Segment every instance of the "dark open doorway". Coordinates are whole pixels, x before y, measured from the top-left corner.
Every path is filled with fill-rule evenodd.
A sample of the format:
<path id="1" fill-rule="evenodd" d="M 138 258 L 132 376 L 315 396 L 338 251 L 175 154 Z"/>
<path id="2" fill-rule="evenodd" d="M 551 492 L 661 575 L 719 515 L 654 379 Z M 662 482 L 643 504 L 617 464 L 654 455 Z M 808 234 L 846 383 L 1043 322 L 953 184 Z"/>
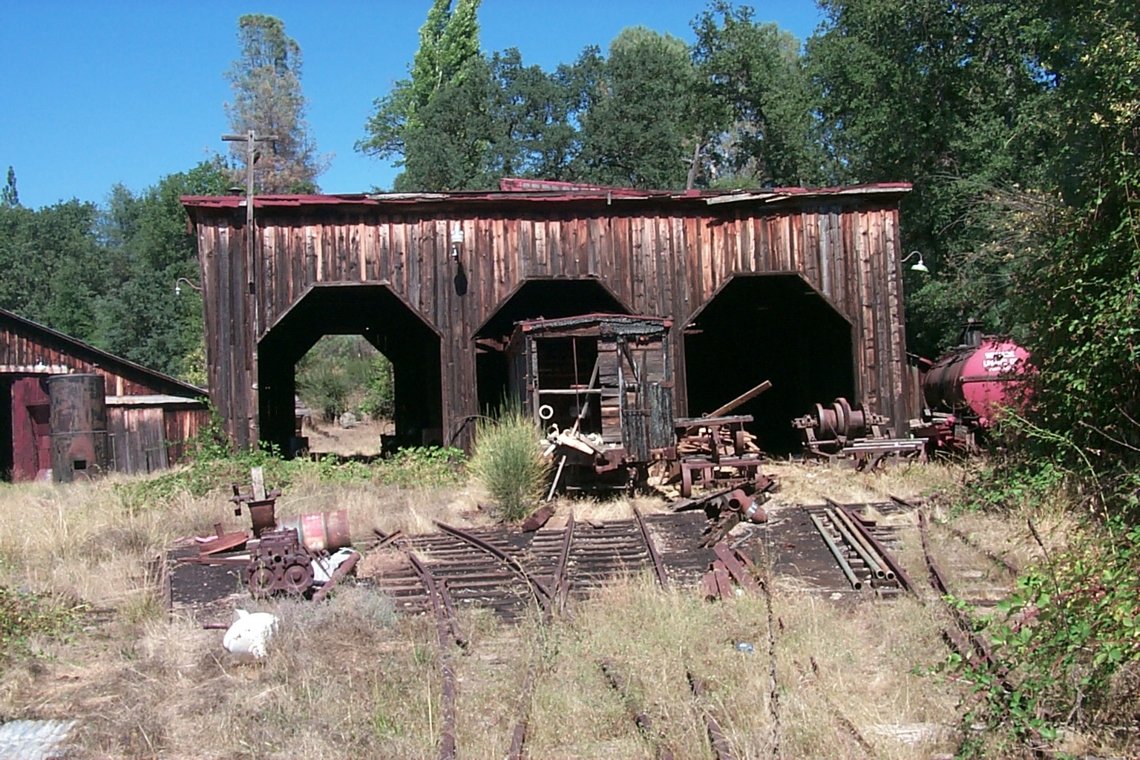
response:
<path id="1" fill-rule="evenodd" d="M 394 381 L 393 446 L 438 445 L 442 443 L 442 388 L 439 334 L 385 285 L 316 285 L 275 323 L 258 345 L 259 419 L 262 440 L 280 447 L 282 452 L 290 452 L 295 430 L 295 365 L 323 335 L 360 335 L 391 361 Z"/>
<path id="2" fill-rule="evenodd" d="M 706 414 L 765 380 L 770 380 L 773 388 L 735 410 L 734 414 L 751 414 L 755 421 L 750 427 L 762 449 L 771 454 L 786 454 L 799 449 L 801 441 L 790 420 L 809 411 L 816 402 L 829 402 L 839 396 L 855 399 L 851 325 L 827 300 L 798 274 L 738 275 L 726 283 L 690 320 L 683 334 L 689 410 L 691 417 Z"/>
<path id="3" fill-rule="evenodd" d="M 477 395 L 480 412 L 495 414 L 508 392 L 508 364 L 505 351 L 510 336 L 517 322 L 540 318 L 552 319 L 592 314 L 631 314 L 630 310 L 608 289 L 596 279 L 535 279 L 525 281 L 501 304 L 475 334 L 476 357 Z"/>

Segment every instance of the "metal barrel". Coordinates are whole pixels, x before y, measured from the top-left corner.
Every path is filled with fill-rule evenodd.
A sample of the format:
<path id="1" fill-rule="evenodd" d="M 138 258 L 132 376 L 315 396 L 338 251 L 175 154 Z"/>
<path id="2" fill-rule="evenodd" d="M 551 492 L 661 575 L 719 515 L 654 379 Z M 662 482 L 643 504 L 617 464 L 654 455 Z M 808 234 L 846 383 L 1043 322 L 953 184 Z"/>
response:
<path id="1" fill-rule="evenodd" d="M 51 375 L 47 381 L 50 409 L 50 420 L 53 481 L 63 483 L 101 475 L 109 468 L 109 446 L 104 378 L 96 374 Z"/>
<path id="2" fill-rule="evenodd" d="M 331 552 L 351 545 L 349 525 L 347 510 L 342 509 L 333 511 L 309 513 L 282 520 L 280 524 L 282 529 L 296 531 L 302 545 L 307 549 L 315 552 L 326 551 Z"/>

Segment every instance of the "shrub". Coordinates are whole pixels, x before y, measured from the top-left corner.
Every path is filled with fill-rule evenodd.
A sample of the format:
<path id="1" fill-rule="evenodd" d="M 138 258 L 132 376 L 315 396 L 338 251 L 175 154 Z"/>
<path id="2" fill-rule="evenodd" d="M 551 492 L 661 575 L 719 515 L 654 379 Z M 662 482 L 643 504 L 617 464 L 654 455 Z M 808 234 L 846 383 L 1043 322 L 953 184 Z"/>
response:
<path id="1" fill-rule="evenodd" d="M 397 451 L 390 457 L 378 463 L 378 477 L 381 482 L 404 487 L 448 485 L 458 483 L 462 478 L 462 463 L 465 456 L 461 450 L 449 447 L 428 446 L 403 448 Z"/>
<path id="2" fill-rule="evenodd" d="M 45 595 L 11 589 L 0 585 L 0 663 L 9 658 L 32 652 L 28 637 L 37 636 L 57 637 L 74 628 L 80 610 L 74 605 L 65 604 L 62 600 Z"/>
<path id="3" fill-rule="evenodd" d="M 517 408 L 506 408 L 497 421 L 480 419 L 476 428 L 475 448 L 469 466 L 471 473 L 486 490 L 508 520 L 518 520 L 525 516 L 541 496 L 548 479 L 550 464 L 542 455 L 539 445 L 541 433 L 531 420 Z"/>

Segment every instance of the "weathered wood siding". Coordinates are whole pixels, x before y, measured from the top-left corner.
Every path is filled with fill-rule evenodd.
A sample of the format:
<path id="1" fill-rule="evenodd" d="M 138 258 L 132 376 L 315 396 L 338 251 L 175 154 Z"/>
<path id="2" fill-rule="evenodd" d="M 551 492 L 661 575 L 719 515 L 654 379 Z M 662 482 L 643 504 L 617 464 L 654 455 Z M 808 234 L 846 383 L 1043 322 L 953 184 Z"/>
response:
<path id="1" fill-rule="evenodd" d="M 104 378 L 107 398 L 178 396 L 178 401 L 155 401 L 144 411 L 137 401 L 125 408 L 109 405 L 109 429 L 112 434 L 113 453 L 123 472 L 147 472 L 182 460 L 187 441 L 209 422 L 209 412 L 202 391 L 190 385 L 102 351 L 82 342 L 0 309 L 0 375 L 12 378 L 31 378 L 33 383 L 54 374 L 95 374 Z M 37 442 L 25 434 L 28 402 L 13 390 L 7 434 L 12 436 L 13 459 L 20 465 L 11 468 L 14 479 L 29 479 L 35 475 L 27 463 L 35 460 Z M 50 441 L 50 431 L 45 426 L 37 435 Z M 49 460 L 40 469 L 51 467 Z"/>
<path id="2" fill-rule="evenodd" d="M 39 337 L 15 330 L 11 326 L 0 323 L 0 372 L 15 374 L 56 374 L 69 372 L 73 373 L 98 374 L 104 378 L 108 395 L 127 395 L 148 394 L 160 392 L 137 377 L 132 377 L 100 364 L 96 358 L 77 355 L 66 346 Z"/>
<path id="3" fill-rule="evenodd" d="M 257 200 L 255 255 L 249 259 L 244 246 L 244 209 L 223 199 L 186 199 L 196 226 L 206 308 L 207 346 L 212 397 L 239 443 L 248 444 L 257 437 L 256 342 L 312 286 L 336 283 L 384 283 L 442 336 L 444 435 L 465 415 L 477 412 L 474 333 L 526 279 L 593 278 L 613 292 L 632 312 L 672 318 L 674 374 L 679 415 L 687 412 L 682 326 L 731 276 L 750 273 L 797 272 L 852 323 L 858 396 L 871 407 L 903 420 L 908 415 L 897 206 L 902 191 L 894 193 L 807 194 L 768 201 L 706 203 L 705 199 L 680 197 L 633 200 L 504 198 L 504 193 L 480 199 L 448 196 L 431 200 L 350 197 L 268 198 Z M 462 227 L 464 290 L 456 286 L 457 268 L 449 253 L 451 229 Z"/>

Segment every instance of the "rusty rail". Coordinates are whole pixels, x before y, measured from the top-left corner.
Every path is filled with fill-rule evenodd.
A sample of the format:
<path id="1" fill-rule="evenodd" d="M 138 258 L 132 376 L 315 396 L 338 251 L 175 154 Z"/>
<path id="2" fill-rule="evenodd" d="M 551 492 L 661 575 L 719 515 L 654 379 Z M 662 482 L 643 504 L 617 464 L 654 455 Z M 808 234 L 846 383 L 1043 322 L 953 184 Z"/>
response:
<path id="1" fill-rule="evenodd" d="M 980 659 L 983 664 L 994 670 L 1008 689 L 1008 685 L 1004 681 L 1006 674 L 993 657 L 992 650 L 987 641 L 973 630 L 972 621 L 961 609 L 949 603 L 945 597 L 952 596 L 944 575 L 930 551 L 928 521 L 925 512 L 919 512 L 920 536 L 931 585 L 939 594 L 945 609 L 950 612 L 957 628 L 956 632 L 947 631 L 948 636 L 963 657 L 970 658 L 972 654 Z"/>
<path id="2" fill-rule="evenodd" d="M 629 679 L 624 679 L 612 661 L 605 660 L 600 663 L 600 667 L 609 684 L 621 697 L 631 715 L 636 726 L 643 737 L 653 747 L 658 760 L 674 760 L 673 752 L 663 745 L 662 737 L 654 731 L 652 721 L 648 715 L 633 698 L 627 687 Z"/>
<path id="3" fill-rule="evenodd" d="M 556 598 L 552 607 L 561 613 L 565 610 L 569 591 L 568 561 L 573 540 L 575 527 L 575 518 L 572 511 L 568 518 L 564 531 L 561 548 L 552 579 L 553 592 Z"/>
<path id="4" fill-rule="evenodd" d="M 769 668 L 770 688 L 768 701 L 772 732 L 772 757 L 777 760 L 781 757 L 780 742 L 782 733 L 780 717 L 779 685 L 776 656 L 776 631 L 775 624 L 776 620 L 773 607 L 769 572 L 770 564 L 766 562 L 763 576 L 758 584 L 764 598 L 766 611 Z"/>
<path id="5" fill-rule="evenodd" d="M 513 729 L 511 742 L 508 753 L 508 760 L 521 760 L 524 756 L 525 741 L 529 724 L 529 709 L 537 680 L 537 663 L 532 663 L 525 678 L 520 692 L 521 714 Z"/>
<path id="6" fill-rule="evenodd" d="M 736 760 L 722 729 L 710 710 L 702 709 L 705 718 L 706 728 L 711 747 L 717 760 Z M 691 672 L 687 672 L 690 688 L 696 700 L 703 700 L 706 693 L 704 681 Z"/>
<path id="7" fill-rule="evenodd" d="M 656 549 L 644 517 L 637 507 L 633 507 L 633 512 L 636 519 L 648 552 L 653 563 L 656 576 L 659 583 L 662 588 L 667 588 L 669 584 L 667 573 L 660 556 Z"/>
<path id="8" fill-rule="evenodd" d="M 543 621 L 549 623 L 555 614 L 565 613 L 569 587 L 568 563 L 575 527 L 575 518 L 571 512 L 565 525 L 559 556 L 557 560 L 551 582 L 552 592 L 554 596 L 547 608 Z M 538 669 L 537 663 L 531 663 L 520 691 L 520 715 L 512 732 L 512 738 L 508 753 L 508 760 L 521 760 L 524 756 L 525 741 L 528 728 L 530 705 L 537 681 Z"/>
<path id="9" fill-rule="evenodd" d="M 552 596 L 551 591 L 537 578 L 524 568 L 520 562 L 493 545 L 466 531 L 437 521 L 435 525 L 442 531 L 459 539 L 497 558 L 510 570 L 526 583 L 534 594 L 541 608 L 545 611 L 551 602 Z"/>
<path id="10" fill-rule="evenodd" d="M 456 724 L 457 678 L 454 664 L 448 643 L 450 638 L 459 643 L 462 638 L 457 634 L 454 616 L 437 581 L 430 571 L 412 551 L 405 549 L 405 553 L 425 586 L 436 618 L 437 642 L 441 673 L 441 703 L 440 760 L 456 760 Z"/>
<path id="11" fill-rule="evenodd" d="M 992 562 L 1005 570 L 1011 578 L 1017 578 L 1019 574 L 1019 569 L 1007 559 L 980 545 L 955 526 L 929 519 L 930 523 L 946 530 L 960 540 L 985 556 Z M 917 511 L 918 507 L 914 503 L 891 494 L 889 497 L 894 503 Z M 924 519 L 924 515 L 920 511 L 920 520 Z"/>

